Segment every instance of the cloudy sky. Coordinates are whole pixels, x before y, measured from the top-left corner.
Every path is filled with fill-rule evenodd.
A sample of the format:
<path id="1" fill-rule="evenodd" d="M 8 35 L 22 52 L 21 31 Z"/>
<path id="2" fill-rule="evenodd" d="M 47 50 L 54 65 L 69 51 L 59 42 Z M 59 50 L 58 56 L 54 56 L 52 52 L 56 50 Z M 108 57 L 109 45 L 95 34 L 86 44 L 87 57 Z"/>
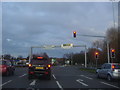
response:
<path id="1" fill-rule="evenodd" d="M 16 56 L 21 55 L 25 57 L 29 54 L 29 50 L 31 46 L 55 45 L 59 45 L 67 43 L 72 43 L 75 45 L 87 45 L 87 47 L 91 47 L 93 41 L 98 39 L 100 38 L 83 37 L 79 35 L 100 35 L 104 36 L 106 32 L 107 29 L 113 26 L 113 14 L 112 3 L 110 2 L 3 2 L 2 5 L 2 44 L 3 54 L 10 54 L 14 56 Z M 81 47 L 79 48 L 74 48 L 65 50 L 60 48 L 54 49 L 37 49 L 33 51 L 36 52 L 47 52 L 50 56 L 57 57 L 63 57 L 61 56 L 65 53 L 74 52 L 79 52 L 85 49 Z M 116 21 L 117 23 L 117 3 L 114 4 L 114 5 Z M 77 38 L 73 38 L 72 34 L 73 30 L 77 32 Z"/>

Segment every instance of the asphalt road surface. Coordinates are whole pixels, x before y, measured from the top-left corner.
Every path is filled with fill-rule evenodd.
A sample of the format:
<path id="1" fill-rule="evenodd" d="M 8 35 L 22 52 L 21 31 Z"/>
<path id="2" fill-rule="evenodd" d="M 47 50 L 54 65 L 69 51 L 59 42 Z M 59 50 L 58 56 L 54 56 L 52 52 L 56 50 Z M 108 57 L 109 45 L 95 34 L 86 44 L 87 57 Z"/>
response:
<path id="1" fill-rule="evenodd" d="M 84 71 L 80 71 L 79 67 L 77 66 L 53 66 L 52 69 L 52 73 L 51 80 L 46 80 L 42 77 L 29 80 L 27 77 L 27 67 L 17 67 L 15 73 L 15 75 L 13 76 L 3 76 L 2 79 L 2 84 L 0 86 L 1 88 L 2 86 L 3 90 L 9 88 L 23 88 L 27 90 L 31 89 L 34 90 L 33 88 L 36 88 L 37 90 L 41 89 L 40 90 L 44 88 L 45 90 L 45 88 L 50 89 L 60 89 L 58 90 L 71 89 L 77 90 L 84 89 L 101 89 L 99 90 L 104 89 L 120 89 L 120 86 L 119 81 L 116 81 L 110 82 L 104 79 L 97 79 L 95 74 Z"/>

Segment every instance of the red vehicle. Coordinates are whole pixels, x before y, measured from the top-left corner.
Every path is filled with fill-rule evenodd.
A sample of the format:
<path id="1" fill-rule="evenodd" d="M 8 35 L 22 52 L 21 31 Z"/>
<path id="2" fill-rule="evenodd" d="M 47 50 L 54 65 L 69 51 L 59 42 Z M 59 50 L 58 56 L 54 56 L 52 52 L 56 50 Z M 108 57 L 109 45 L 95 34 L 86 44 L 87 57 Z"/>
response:
<path id="1" fill-rule="evenodd" d="M 12 63 L 8 60 L 1 60 L 0 63 L 0 74 L 8 76 L 10 75 L 14 75 L 15 68 Z"/>

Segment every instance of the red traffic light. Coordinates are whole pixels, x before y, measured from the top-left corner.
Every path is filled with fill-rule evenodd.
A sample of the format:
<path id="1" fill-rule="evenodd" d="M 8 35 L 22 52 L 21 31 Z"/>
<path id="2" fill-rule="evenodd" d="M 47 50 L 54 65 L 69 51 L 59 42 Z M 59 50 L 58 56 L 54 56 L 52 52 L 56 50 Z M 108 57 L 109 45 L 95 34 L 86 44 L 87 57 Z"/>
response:
<path id="1" fill-rule="evenodd" d="M 74 38 L 76 38 L 76 31 L 74 31 L 73 34 Z"/>
<path id="2" fill-rule="evenodd" d="M 111 49 L 111 58 L 115 58 L 115 49 Z"/>
<path id="3" fill-rule="evenodd" d="M 99 55 L 99 53 L 97 52 L 95 52 L 95 58 L 98 59 Z"/>
<path id="4" fill-rule="evenodd" d="M 98 55 L 100 53 L 96 52 L 95 54 Z"/>
<path id="5" fill-rule="evenodd" d="M 111 49 L 111 52 L 115 52 L 115 49 Z"/>

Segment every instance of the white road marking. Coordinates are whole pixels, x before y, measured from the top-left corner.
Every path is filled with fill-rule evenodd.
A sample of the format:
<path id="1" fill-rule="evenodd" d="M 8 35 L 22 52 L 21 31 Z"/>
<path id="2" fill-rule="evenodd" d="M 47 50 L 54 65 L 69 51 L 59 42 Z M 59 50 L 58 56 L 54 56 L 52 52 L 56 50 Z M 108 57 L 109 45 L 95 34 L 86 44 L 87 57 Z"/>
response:
<path id="1" fill-rule="evenodd" d="M 0 86 L 1 87 L 6 84 L 11 82 L 13 80 L 10 80 L 6 82 L 1 85 Z"/>
<path id="2" fill-rule="evenodd" d="M 54 79 L 56 79 L 55 75 L 53 74 Z"/>
<path id="3" fill-rule="evenodd" d="M 63 89 L 59 82 L 57 80 L 56 82 L 57 84 L 60 89 L 63 90 Z"/>
<path id="4" fill-rule="evenodd" d="M 22 77 L 28 74 L 24 74 L 18 77 Z"/>
<path id="5" fill-rule="evenodd" d="M 29 84 L 31 85 L 35 85 L 36 81 L 37 80 L 32 80 L 34 81 Z"/>
<path id="6" fill-rule="evenodd" d="M 79 80 L 76 80 L 77 82 L 85 86 L 89 86 L 88 85 L 84 83 Z"/>
<path id="7" fill-rule="evenodd" d="M 106 85 L 111 86 L 116 88 L 120 88 L 120 87 L 118 87 L 114 85 L 109 84 L 104 82 L 100 82 Z"/>
<path id="8" fill-rule="evenodd" d="M 86 78 L 91 80 L 94 79 L 83 75 L 79 75 Z"/>
<path id="9" fill-rule="evenodd" d="M 80 81 L 84 81 L 81 79 L 79 79 L 75 81 L 79 81 L 78 80 Z"/>

